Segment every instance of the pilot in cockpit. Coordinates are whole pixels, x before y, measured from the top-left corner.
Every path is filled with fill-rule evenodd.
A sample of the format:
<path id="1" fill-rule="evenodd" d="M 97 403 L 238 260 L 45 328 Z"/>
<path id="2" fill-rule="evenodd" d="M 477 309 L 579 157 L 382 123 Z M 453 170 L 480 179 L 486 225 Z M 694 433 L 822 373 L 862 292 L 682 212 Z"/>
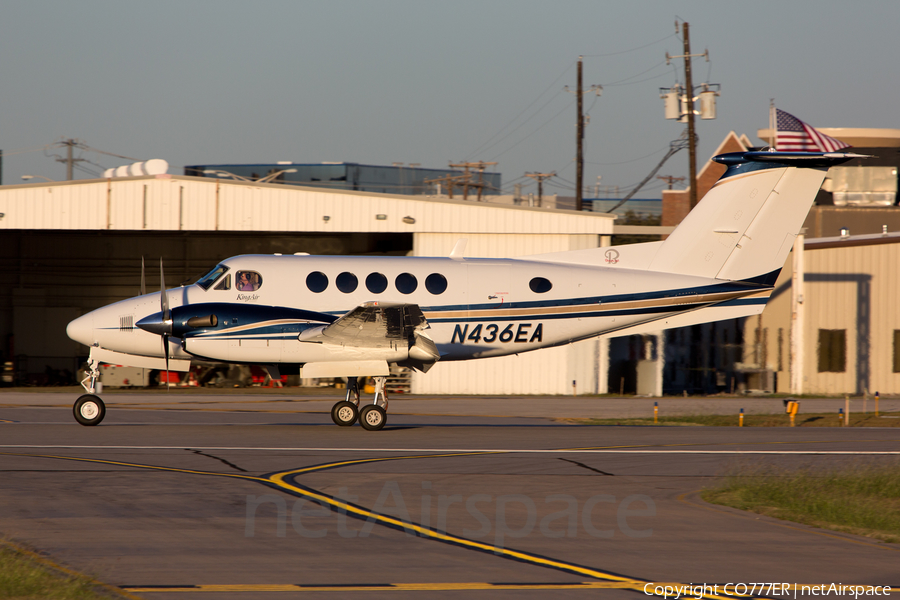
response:
<path id="1" fill-rule="evenodd" d="M 242 271 L 238 273 L 237 288 L 240 291 L 255 291 L 259 289 L 260 285 L 260 278 L 258 274 L 253 272 Z"/>

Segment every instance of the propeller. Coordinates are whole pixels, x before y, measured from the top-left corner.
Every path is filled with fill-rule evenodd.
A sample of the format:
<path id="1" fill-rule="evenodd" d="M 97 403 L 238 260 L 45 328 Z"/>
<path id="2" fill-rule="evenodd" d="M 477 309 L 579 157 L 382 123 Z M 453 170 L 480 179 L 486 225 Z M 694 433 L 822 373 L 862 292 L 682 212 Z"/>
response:
<path id="1" fill-rule="evenodd" d="M 141 268 L 140 294 L 142 296 L 146 294 L 145 270 L 144 258 L 142 255 Z"/>
<path id="2" fill-rule="evenodd" d="M 168 392 L 170 385 L 168 342 L 169 336 L 172 332 L 173 326 L 165 284 L 163 265 L 163 260 L 161 256 L 160 261 L 160 278 L 161 292 L 160 296 L 162 325 L 160 333 L 162 337 L 163 351 L 165 356 L 166 370 L 166 386 Z"/>

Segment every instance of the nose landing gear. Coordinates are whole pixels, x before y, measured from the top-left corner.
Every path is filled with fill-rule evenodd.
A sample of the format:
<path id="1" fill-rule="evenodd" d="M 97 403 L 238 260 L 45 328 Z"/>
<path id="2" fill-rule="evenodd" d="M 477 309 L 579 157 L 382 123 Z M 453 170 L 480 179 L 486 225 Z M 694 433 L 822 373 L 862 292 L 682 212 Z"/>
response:
<path id="1" fill-rule="evenodd" d="M 96 384 L 100 374 L 99 365 L 99 361 L 91 355 L 88 361 L 89 371 L 85 377 L 80 383 L 88 393 L 78 398 L 73 407 L 74 416 L 77 422 L 85 426 L 95 426 L 99 424 L 105 416 L 105 406 L 102 400 L 95 394 L 96 388 Z"/>
<path id="2" fill-rule="evenodd" d="M 374 403 L 364 406 L 361 410 L 359 406 L 360 398 L 358 385 L 356 377 L 348 378 L 347 392 L 345 400 L 336 403 L 331 410 L 332 419 L 339 426 L 351 426 L 359 419 L 360 424 L 365 430 L 376 431 L 381 429 L 386 425 L 387 417 L 388 399 L 384 388 L 386 376 L 375 377 L 375 394 Z"/>

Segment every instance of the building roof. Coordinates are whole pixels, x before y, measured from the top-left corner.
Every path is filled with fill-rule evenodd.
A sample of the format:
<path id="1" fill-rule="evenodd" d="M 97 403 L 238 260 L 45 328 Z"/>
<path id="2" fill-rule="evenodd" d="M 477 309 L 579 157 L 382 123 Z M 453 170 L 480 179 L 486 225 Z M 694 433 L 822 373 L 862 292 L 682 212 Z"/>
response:
<path id="1" fill-rule="evenodd" d="M 267 184 L 170 175 L 158 175 L 92 180 L 0 186 L 0 229 L 227 231 L 380 232 L 422 233 L 611 234 L 614 216 L 605 214 L 425 197 Z"/>
<path id="2" fill-rule="evenodd" d="M 886 233 L 878 234 L 869 234 L 849 236 L 840 236 L 805 239 L 804 246 L 804 250 L 812 250 L 845 247 L 852 247 L 900 243 L 900 232 Z"/>

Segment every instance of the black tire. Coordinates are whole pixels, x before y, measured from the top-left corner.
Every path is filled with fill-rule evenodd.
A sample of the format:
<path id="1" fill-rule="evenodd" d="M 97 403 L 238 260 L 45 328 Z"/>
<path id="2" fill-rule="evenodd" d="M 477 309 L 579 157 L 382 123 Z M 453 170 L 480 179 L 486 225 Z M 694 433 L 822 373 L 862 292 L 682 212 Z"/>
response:
<path id="1" fill-rule="evenodd" d="M 369 431 L 376 431 L 380 430 L 385 426 L 387 418 L 384 409 L 374 404 L 365 406 L 360 412 L 359 417 L 360 425 L 365 429 Z"/>
<path id="2" fill-rule="evenodd" d="M 77 422 L 84 426 L 96 426 L 105 418 L 105 406 L 102 400 L 96 395 L 87 394 L 80 397 L 74 405 L 73 410 L 74 416 Z"/>
<path id="3" fill-rule="evenodd" d="M 346 427 L 352 426 L 357 421 L 359 414 L 357 406 L 353 403 L 345 400 L 336 403 L 331 410 L 331 417 L 336 425 Z"/>

